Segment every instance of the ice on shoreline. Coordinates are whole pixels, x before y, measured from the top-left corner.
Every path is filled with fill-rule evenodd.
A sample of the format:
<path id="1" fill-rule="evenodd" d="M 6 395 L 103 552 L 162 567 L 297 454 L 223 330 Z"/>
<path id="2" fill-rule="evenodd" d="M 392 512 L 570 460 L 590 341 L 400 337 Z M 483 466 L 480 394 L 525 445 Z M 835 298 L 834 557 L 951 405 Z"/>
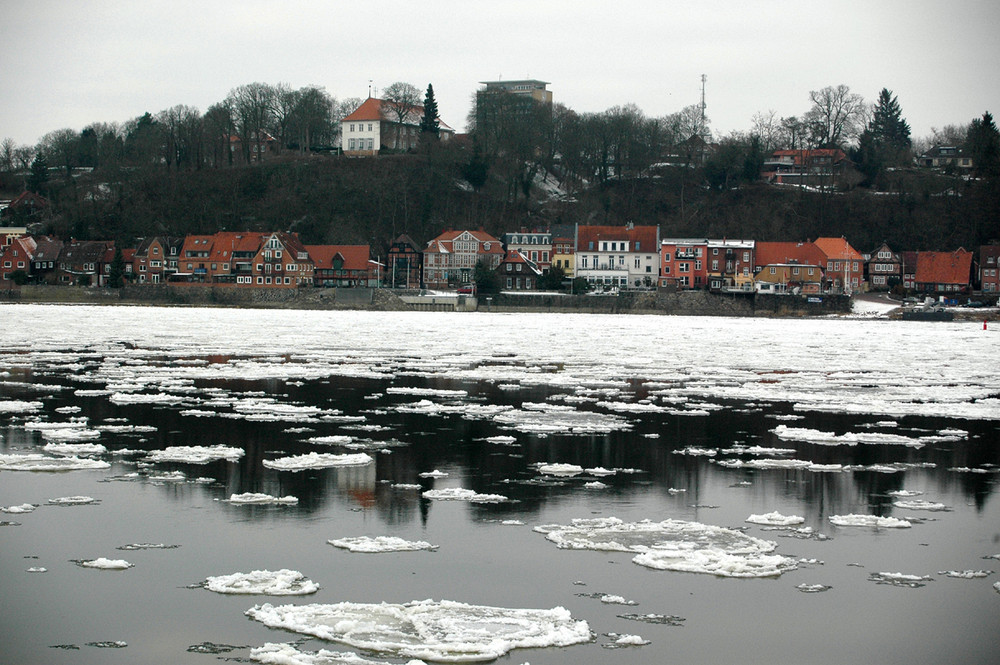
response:
<path id="1" fill-rule="evenodd" d="M 204 583 L 205 588 L 211 591 L 222 594 L 268 595 L 273 596 L 308 595 L 317 592 L 320 588 L 318 584 L 306 578 L 301 572 L 287 569 L 281 569 L 276 571 L 262 570 L 255 570 L 248 573 L 236 573 L 228 575 L 208 577 Z"/>
<path id="2" fill-rule="evenodd" d="M 557 607 L 549 610 L 535 609 L 511 609 L 473 605 L 452 601 L 423 600 L 402 604 L 372 604 L 350 603 L 274 606 L 270 604 L 259 605 L 247 610 L 246 615 L 272 628 L 279 628 L 399 658 L 418 658 L 429 661 L 474 662 L 494 660 L 516 648 L 563 647 L 591 641 L 592 637 L 587 621 L 574 620 L 567 609 Z"/>
<path id="3" fill-rule="evenodd" d="M 439 547 L 424 541 L 408 541 L 399 537 L 387 536 L 370 537 L 366 536 L 350 537 L 326 541 L 332 546 L 358 553 L 376 553 L 405 552 L 431 550 L 435 550 Z"/>

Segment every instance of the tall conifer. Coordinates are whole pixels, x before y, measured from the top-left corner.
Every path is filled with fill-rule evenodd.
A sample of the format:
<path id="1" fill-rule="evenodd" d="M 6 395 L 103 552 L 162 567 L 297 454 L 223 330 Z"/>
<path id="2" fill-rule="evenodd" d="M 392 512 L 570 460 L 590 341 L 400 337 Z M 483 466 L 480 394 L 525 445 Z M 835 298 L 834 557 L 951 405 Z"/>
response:
<path id="1" fill-rule="evenodd" d="M 438 115 L 438 109 L 434 94 L 433 87 L 429 83 L 424 100 L 424 112 L 421 122 L 420 129 L 423 134 L 432 134 L 436 139 L 439 135 L 440 129 Z"/>

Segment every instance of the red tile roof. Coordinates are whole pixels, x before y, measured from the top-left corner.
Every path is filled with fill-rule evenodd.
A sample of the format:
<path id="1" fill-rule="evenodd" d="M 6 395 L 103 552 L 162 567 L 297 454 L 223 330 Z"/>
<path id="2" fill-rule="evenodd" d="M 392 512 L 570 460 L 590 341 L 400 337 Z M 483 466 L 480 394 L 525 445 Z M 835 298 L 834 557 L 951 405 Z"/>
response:
<path id="1" fill-rule="evenodd" d="M 825 237 L 816 239 L 813 244 L 825 255 L 827 259 L 859 261 L 863 258 L 844 238 L 838 238 Z"/>
<path id="2" fill-rule="evenodd" d="M 370 245 L 304 245 L 317 270 L 326 270 L 333 269 L 333 261 L 339 255 L 343 260 L 343 270 L 362 271 L 370 269 Z"/>
<path id="3" fill-rule="evenodd" d="M 794 261 L 800 264 L 826 265 L 826 258 L 824 254 L 813 242 L 757 242 L 755 249 L 755 267 L 761 267 L 774 264 L 786 264 Z"/>
<path id="4" fill-rule="evenodd" d="M 340 122 L 379 121 L 396 121 L 396 116 L 385 100 L 369 97 L 355 110 L 343 118 Z M 405 120 L 405 124 L 419 124 L 424 113 L 424 106 L 415 104 L 410 110 Z M 440 131 L 453 133 L 454 129 L 442 121 L 439 116 L 438 121 Z"/>
<path id="5" fill-rule="evenodd" d="M 592 251 L 599 246 L 598 241 L 628 241 L 629 251 L 635 251 L 635 243 L 639 242 L 640 252 L 659 252 L 658 241 L 658 228 L 654 226 L 579 226 L 577 234 L 577 251 Z M 593 248 L 589 245 L 593 242 Z"/>
<path id="6" fill-rule="evenodd" d="M 972 253 L 960 248 L 954 252 L 918 252 L 915 282 L 923 284 L 949 284 L 968 285 L 970 280 L 972 260 Z"/>
<path id="7" fill-rule="evenodd" d="M 464 233 L 468 233 L 474 237 L 478 242 L 478 247 L 477 254 L 503 254 L 504 252 L 502 244 L 500 240 L 483 231 L 461 230 L 448 230 L 429 242 L 425 251 L 433 253 L 436 252 L 455 253 L 452 244 L 458 237 Z"/>

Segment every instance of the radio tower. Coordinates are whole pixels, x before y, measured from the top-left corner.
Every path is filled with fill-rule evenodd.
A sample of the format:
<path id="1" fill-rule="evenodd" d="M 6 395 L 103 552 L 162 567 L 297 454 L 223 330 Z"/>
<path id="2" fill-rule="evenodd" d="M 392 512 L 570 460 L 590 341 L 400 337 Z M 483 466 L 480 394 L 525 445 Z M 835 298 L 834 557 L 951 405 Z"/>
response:
<path id="1" fill-rule="evenodd" d="M 701 110 L 700 125 L 700 131 L 703 139 L 707 140 L 706 124 L 705 119 L 706 104 L 705 97 L 705 89 L 707 77 L 705 74 L 701 74 L 701 81 L 702 85 L 701 94 L 701 102 L 700 106 Z"/>

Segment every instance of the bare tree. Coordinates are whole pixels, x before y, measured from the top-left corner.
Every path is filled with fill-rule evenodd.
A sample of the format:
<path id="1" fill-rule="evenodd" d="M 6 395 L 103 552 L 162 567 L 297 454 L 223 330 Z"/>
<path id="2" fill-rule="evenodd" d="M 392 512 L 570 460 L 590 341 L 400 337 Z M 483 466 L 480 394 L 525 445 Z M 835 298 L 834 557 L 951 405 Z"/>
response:
<path id="1" fill-rule="evenodd" d="M 71 175 L 72 168 L 76 166 L 79 138 L 79 134 L 73 130 L 67 128 L 47 133 L 42 137 L 37 148 L 37 152 L 44 155 L 47 162 L 65 168 L 67 176 Z"/>
<path id="2" fill-rule="evenodd" d="M 273 111 L 277 94 L 274 87 L 263 83 L 251 83 L 232 89 L 226 101 L 233 111 L 234 124 L 242 145 L 243 156 L 248 163 L 260 159 L 265 149 L 268 138 L 268 130 L 272 125 L 274 118 Z"/>
<path id="3" fill-rule="evenodd" d="M 232 165 L 233 159 L 233 153 L 232 138 L 235 132 L 232 108 L 226 100 L 208 108 L 203 119 L 203 140 L 206 147 L 206 161 L 217 168 L 225 164 Z"/>
<path id="4" fill-rule="evenodd" d="M 842 84 L 837 86 L 829 86 L 818 91 L 810 91 L 809 95 L 813 106 L 805 116 L 805 121 L 809 124 L 816 147 L 842 147 L 845 142 L 853 141 L 859 134 L 863 127 L 869 110 L 862 96 L 851 92 L 848 86 Z"/>
<path id="5" fill-rule="evenodd" d="M 14 158 L 14 154 L 17 147 L 15 140 L 10 137 L 5 137 L 0 144 L 0 171 L 9 172 L 13 170 Z"/>
<path id="6" fill-rule="evenodd" d="M 777 149 L 783 148 L 783 138 L 782 121 L 774 110 L 769 110 L 766 112 L 758 112 L 753 116 L 751 133 L 757 137 L 759 142 L 760 148 L 767 153 L 770 153 Z"/>
<path id="7" fill-rule="evenodd" d="M 295 105 L 290 116 L 289 130 L 291 136 L 298 145 L 301 153 L 310 149 L 315 144 L 330 144 L 335 134 L 333 127 L 336 102 L 322 87 L 310 86 L 296 91 L 295 96 Z"/>
<path id="8" fill-rule="evenodd" d="M 403 147 L 401 139 L 405 130 L 405 124 L 415 124 L 414 117 L 421 105 L 422 98 L 420 90 L 414 85 L 403 82 L 394 82 L 383 91 L 384 103 L 383 107 L 394 127 L 393 148 L 397 149 Z"/>

